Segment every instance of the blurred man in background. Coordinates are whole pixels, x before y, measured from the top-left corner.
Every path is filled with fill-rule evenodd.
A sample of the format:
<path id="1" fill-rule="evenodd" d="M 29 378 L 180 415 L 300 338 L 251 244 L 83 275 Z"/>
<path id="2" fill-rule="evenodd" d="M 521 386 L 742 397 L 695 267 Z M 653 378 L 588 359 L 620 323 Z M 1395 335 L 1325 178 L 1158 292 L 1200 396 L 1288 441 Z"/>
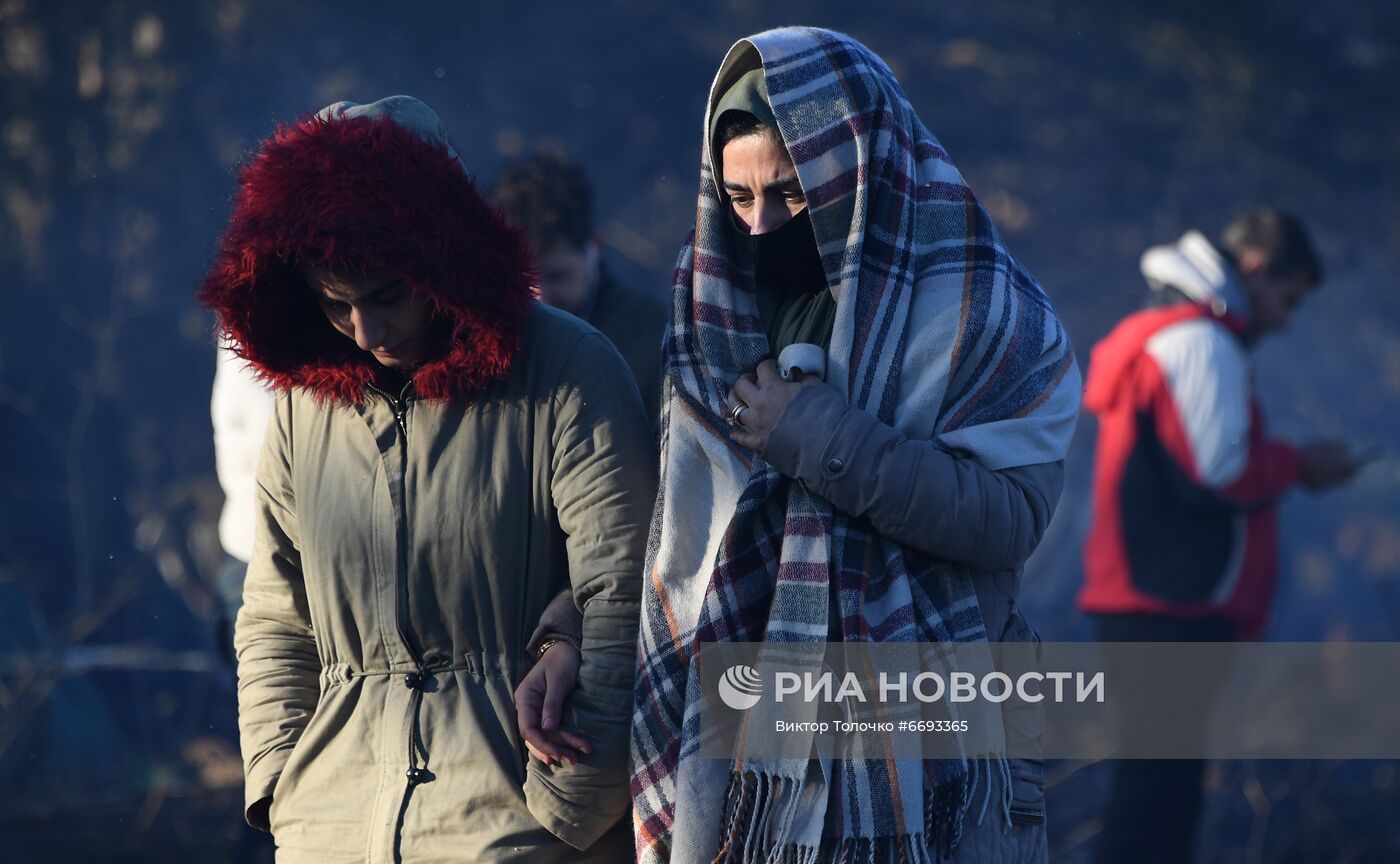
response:
<path id="1" fill-rule="evenodd" d="M 1080 608 L 1096 617 L 1101 642 L 1221 642 L 1259 638 L 1265 629 L 1276 584 L 1276 503 L 1296 486 L 1317 493 L 1352 478 L 1363 462 L 1342 441 L 1316 441 L 1297 448 L 1268 436 L 1253 388 L 1248 351 L 1262 336 L 1286 329 L 1299 303 L 1320 285 L 1323 270 L 1306 231 L 1294 216 L 1275 209 L 1259 209 L 1234 218 L 1215 244 L 1194 230 L 1173 244 L 1147 250 L 1140 265 L 1154 297 L 1151 307 L 1128 317 L 1093 349 L 1083 406 L 1099 418 L 1092 521 L 1084 552 L 1086 581 L 1079 596 Z M 1118 760 L 1098 862 L 1191 861 L 1192 833 L 1202 799 L 1202 760 Z"/>
<path id="2" fill-rule="evenodd" d="M 668 315 L 669 292 L 636 290 L 615 280 L 602 262 L 601 244 L 593 225 L 593 190 L 582 169 L 562 156 L 543 151 L 506 167 L 489 196 L 511 221 L 525 229 L 535 250 L 540 297 L 544 302 L 582 318 L 604 334 L 614 344 L 635 376 L 649 419 L 656 424 L 661 388 L 661 342 Z"/>

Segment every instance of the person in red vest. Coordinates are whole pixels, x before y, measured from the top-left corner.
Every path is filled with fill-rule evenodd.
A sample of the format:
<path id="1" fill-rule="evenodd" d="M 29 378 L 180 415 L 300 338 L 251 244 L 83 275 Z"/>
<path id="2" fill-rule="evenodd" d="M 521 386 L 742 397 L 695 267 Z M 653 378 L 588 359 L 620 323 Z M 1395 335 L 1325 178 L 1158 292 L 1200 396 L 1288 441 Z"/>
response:
<path id="1" fill-rule="evenodd" d="M 1265 630 L 1277 582 L 1276 504 L 1297 486 L 1316 493 L 1348 481 L 1364 463 L 1344 441 L 1320 440 L 1296 447 L 1269 436 L 1254 392 L 1248 351 L 1263 336 L 1286 329 L 1297 307 L 1322 282 L 1322 267 L 1306 231 L 1294 216 L 1276 209 L 1259 209 L 1234 218 L 1215 244 L 1194 230 L 1173 244 L 1147 250 L 1140 265 L 1154 296 L 1152 306 L 1127 317 L 1092 350 L 1083 404 L 1098 420 L 1091 526 L 1084 549 L 1085 582 L 1077 600 L 1080 608 L 1096 618 L 1099 639 L 1106 642 L 1222 642 L 1257 639 Z M 1109 809 L 1096 855 L 1099 862 L 1190 862 L 1193 828 L 1202 799 L 1203 760 L 1116 760 Z"/>

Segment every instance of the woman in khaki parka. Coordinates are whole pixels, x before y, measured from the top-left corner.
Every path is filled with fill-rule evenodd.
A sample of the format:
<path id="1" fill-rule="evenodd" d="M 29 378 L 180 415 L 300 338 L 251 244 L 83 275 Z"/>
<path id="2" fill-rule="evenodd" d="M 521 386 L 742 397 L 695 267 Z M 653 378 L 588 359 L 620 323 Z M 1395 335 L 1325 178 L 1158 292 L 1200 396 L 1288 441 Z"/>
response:
<path id="1" fill-rule="evenodd" d="M 647 421 L 626 366 L 605 338 L 581 322 L 533 301 L 523 241 L 478 195 L 430 108 L 407 96 L 361 106 L 339 102 L 313 117 L 280 126 L 241 172 L 232 217 L 199 293 L 241 355 L 280 393 L 258 470 L 257 537 L 236 632 L 248 820 L 275 835 L 280 862 L 630 861 L 628 739 L 642 560 L 655 486 L 655 455 Z M 525 759 L 511 694 L 532 667 L 524 646 L 548 602 L 568 586 L 582 612 L 581 666 L 554 740 L 584 755 L 555 764 Z M 551 662 L 568 674 L 577 660 L 569 643 L 543 639 L 547 649 L 532 675 L 543 678 Z"/>

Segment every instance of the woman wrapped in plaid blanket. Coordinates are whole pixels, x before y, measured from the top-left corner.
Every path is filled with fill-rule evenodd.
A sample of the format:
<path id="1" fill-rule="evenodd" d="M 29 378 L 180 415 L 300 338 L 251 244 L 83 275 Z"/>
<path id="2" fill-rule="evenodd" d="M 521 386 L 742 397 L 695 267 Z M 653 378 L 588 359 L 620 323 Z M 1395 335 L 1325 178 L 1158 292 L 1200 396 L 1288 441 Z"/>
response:
<path id="1" fill-rule="evenodd" d="M 710 642 L 985 642 L 989 637 L 974 581 L 988 570 L 1017 568 L 1034 545 L 1058 497 L 1061 467 L 1078 411 L 1079 377 L 1065 332 L 1036 281 L 1009 255 L 990 220 L 881 59 L 850 37 L 814 28 L 783 28 L 743 39 L 730 50 L 715 79 L 707 111 L 696 227 L 676 266 L 673 315 L 667 334 L 660 491 L 648 550 L 633 727 L 634 823 L 639 861 L 963 861 L 965 814 L 1006 832 L 1012 803 L 1004 759 L 765 761 L 738 753 L 728 762 L 698 756 L 702 697 L 693 659 Z M 988 549 L 957 495 L 997 497 L 1035 483 L 1051 488 L 1029 507 L 1020 495 L 1028 529 L 999 527 L 995 545 L 1021 548 Z M 793 381 L 784 380 L 774 361 L 792 343 L 808 353 Z M 824 364 L 810 361 L 812 345 L 825 350 Z"/>

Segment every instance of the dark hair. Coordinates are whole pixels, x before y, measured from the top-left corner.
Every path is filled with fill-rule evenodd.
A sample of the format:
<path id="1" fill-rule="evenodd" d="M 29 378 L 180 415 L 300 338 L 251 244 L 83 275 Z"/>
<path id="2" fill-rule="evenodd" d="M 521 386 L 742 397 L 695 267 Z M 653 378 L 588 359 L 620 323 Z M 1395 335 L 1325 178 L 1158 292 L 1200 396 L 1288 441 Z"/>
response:
<path id="1" fill-rule="evenodd" d="M 1308 234 L 1300 221 L 1292 214 L 1276 208 L 1261 208 L 1238 215 L 1226 226 L 1221 235 L 1219 247 L 1236 268 L 1246 252 L 1255 251 L 1265 258 L 1265 275 L 1276 277 L 1301 276 L 1313 285 L 1319 284 L 1323 277 L 1323 267 Z"/>
<path id="2" fill-rule="evenodd" d="M 761 135 L 769 137 L 781 143 L 781 135 L 777 129 L 765 123 L 752 113 L 736 109 L 731 109 L 724 112 L 716 122 L 712 144 L 713 152 L 718 159 L 727 144 L 734 140 L 752 135 Z"/>
<path id="3" fill-rule="evenodd" d="M 540 152 L 507 167 L 498 178 L 488 197 L 509 220 L 525 230 L 539 251 L 544 251 L 559 243 L 574 249 L 583 249 L 593 236 L 593 188 L 581 167 L 556 152 Z"/>

